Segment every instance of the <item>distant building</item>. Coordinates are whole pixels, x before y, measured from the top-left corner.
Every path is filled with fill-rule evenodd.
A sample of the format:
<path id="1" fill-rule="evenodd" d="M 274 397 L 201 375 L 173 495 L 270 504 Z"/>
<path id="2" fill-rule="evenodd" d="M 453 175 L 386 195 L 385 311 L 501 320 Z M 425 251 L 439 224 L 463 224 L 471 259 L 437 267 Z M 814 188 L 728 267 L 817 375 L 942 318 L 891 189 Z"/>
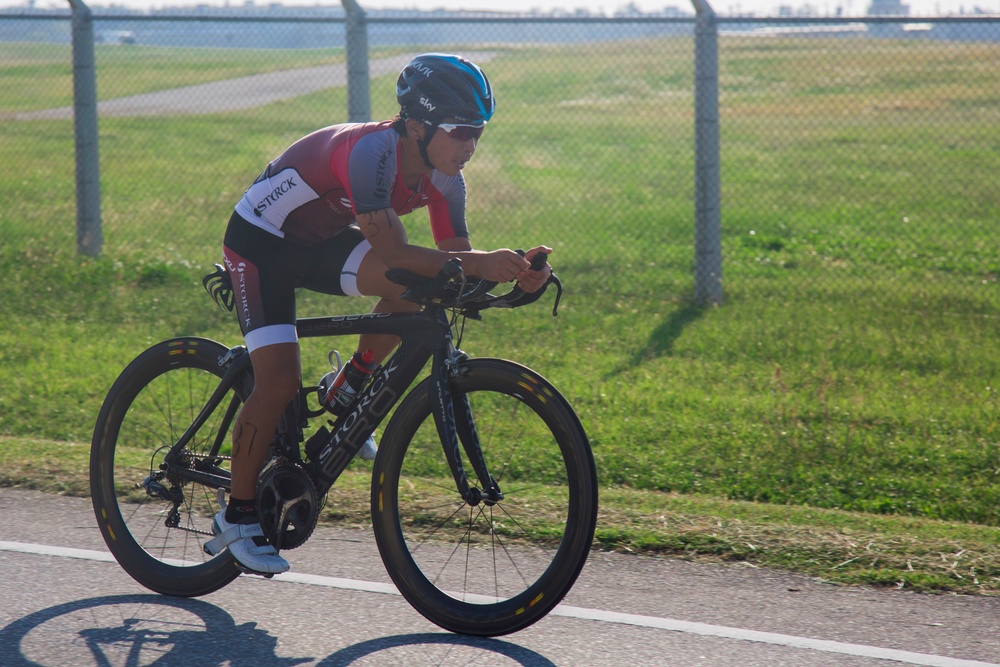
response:
<path id="1" fill-rule="evenodd" d="M 879 17 L 891 17 L 908 16 L 910 12 L 910 6 L 899 0 L 872 0 L 868 12 L 868 16 Z M 896 39 L 904 36 L 904 25 L 899 23 L 877 23 L 869 26 L 869 33 L 871 37 Z"/>
<path id="2" fill-rule="evenodd" d="M 871 4 L 868 11 L 868 16 L 908 16 L 910 12 L 910 6 L 904 3 L 900 0 L 872 0 Z"/>

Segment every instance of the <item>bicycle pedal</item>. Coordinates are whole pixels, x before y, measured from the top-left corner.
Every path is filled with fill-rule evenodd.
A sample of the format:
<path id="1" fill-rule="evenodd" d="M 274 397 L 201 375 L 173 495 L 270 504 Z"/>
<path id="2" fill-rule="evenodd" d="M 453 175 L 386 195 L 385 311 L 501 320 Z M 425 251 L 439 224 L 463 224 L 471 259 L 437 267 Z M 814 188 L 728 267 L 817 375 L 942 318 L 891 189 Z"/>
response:
<path id="1" fill-rule="evenodd" d="M 274 573 L 268 573 L 256 571 L 246 567 L 237 561 L 235 561 L 236 566 L 239 571 L 243 574 L 248 575 L 259 576 L 268 579 L 273 578 Z"/>

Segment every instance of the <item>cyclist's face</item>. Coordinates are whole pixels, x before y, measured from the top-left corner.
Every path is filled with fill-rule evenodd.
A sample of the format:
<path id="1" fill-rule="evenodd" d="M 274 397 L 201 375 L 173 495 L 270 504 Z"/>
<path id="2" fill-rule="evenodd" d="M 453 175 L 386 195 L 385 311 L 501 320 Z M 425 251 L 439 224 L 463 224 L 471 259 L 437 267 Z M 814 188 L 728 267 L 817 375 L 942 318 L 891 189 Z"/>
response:
<path id="1" fill-rule="evenodd" d="M 470 136 L 464 139 L 455 135 L 472 134 L 461 130 L 449 132 L 442 128 L 437 128 L 428 146 L 427 151 L 430 161 L 438 170 L 447 175 L 452 176 L 457 175 L 472 157 L 478 145 L 478 137 Z M 450 124 L 458 122 L 448 118 L 446 122 Z"/>

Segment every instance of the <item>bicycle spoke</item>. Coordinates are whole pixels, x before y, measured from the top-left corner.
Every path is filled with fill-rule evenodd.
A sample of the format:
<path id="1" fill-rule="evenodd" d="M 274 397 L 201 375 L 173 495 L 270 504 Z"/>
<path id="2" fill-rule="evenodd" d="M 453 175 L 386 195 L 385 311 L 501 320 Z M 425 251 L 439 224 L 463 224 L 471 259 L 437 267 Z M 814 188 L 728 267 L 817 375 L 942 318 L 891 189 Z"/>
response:
<path id="1" fill-rule="evenodd" d="M 465 504 L 462 502 L 452 514 L 442 519 L 431 532 L 420 536 L 420 539 L 415 544 L 413 551 L 418 550 L 422 544 L 432 542 L 439 530 L 445 527 L 446 523 L 459 514 Z M 441 505 L 440 507 L 445 507 L 445 505 Z"/>
<path id="2" fill-rule="evenodd" d="M 212 487 L 189 481 L 184 472 L 185 467 L 226 475 L 227 459 L 212 450 L 217 442 L 229 442 L 227 434 L 218 440 L 230 400 L 227 396 L 168 468 L 162 464 L 179 437 L 189 428 L 219 384 L 224 371 L 217 361 L 228 352 L 222 346 L 203 339 L 175 339 L 150 348 L 127 367 L 108 394 L 96 427 L 91 462 L 93 503 L 109 548 L 126 571 L 151 590 L 172 595 L 200 595 L 217 589 L 239 575 L 227 552 L 214 558 L 206 556 L 201 545 L 212 532 L 212 520 L 217 508 Z M 231 396 L 241 403 L 252 379 L 248 374 Z"/>
<path id="3" fill-rule="evenodd" d="M 565 404 L 523 393 L 522 372 L 502 361 L 470 362 L 470 366 L 496 372 L 464 375 L 455 383 L 465 395 L 458 400 L 468 400 L 484 458 L 498 484 L 502 481 L 503 499 L 493 504 L 488 498 L 473 506 L 456 504 L 452 474 L 441 445 L 428 400 L 407 399 L 382 438 L 385 451 L 378 462 L 372 500 L 384 499 L 385 511 L 376 511 L 376 533 L 386 566 L 400 590 L 419 611 L 444 628 L 476 634 L 501 634 L 531 624 L 555 605 L 575 579 L 588 553 L 596 511 L 596 480 L 585 436 L 579 431 L 559 432 L 551 424 L 564 423 L 574 430 L 579 422 L 556 411 Z M 574 452 L 572 463 L 565 452 Z"/>

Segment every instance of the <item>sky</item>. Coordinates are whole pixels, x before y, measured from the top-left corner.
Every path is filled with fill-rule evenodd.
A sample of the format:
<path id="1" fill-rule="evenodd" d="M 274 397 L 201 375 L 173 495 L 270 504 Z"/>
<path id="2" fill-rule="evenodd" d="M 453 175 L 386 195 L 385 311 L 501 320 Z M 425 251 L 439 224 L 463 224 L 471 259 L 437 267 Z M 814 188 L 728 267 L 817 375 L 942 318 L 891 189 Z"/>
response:
<path id="1" fill-rule="evenodd" d="M 362 7 L 369 10 L 394 8 L 431 10 L 438 8 L 474 10 L 527 11 L 534 9 L 549 11 L 555 9 L 572 10 L 578 8 L 610 14 L 627 4 L 629 0 L 358 0 Z M 758 15 L 773 15 L 781 5 L 798 8 L 808 5 L 814 9 L 815 15 L 833 15 L 837 7 L 842 7 L 847 15 L 863 15 L 872 0 L 708 0 L 718 14 L 728 14 L 752 12 Z M 982 11 L 1000 14 L 1000 0 L 902 0 L 911 6 L 911 15 L 942 15 L 969 12 L 978 7 Z M 94 11 L 112 4 L 136 9 L 174 7 L 179 8 L 203 5 L 241 7 L 246 0 L 84 0 Z M 691 8 L 690 0 L 632 0 L 631 4 L 644 11 L 656 11 L 671 5 L 686 10 Z M 340 5 L 339 0 L 253 0 L 256 5 L 261 6 L 273 3 L 292 6 Z M 66 0 L 33 0 L 37 8 L 64 8 L 68 6 Z M 0 0 L 0 8 L 25 7 L 28 0 Z"/>

